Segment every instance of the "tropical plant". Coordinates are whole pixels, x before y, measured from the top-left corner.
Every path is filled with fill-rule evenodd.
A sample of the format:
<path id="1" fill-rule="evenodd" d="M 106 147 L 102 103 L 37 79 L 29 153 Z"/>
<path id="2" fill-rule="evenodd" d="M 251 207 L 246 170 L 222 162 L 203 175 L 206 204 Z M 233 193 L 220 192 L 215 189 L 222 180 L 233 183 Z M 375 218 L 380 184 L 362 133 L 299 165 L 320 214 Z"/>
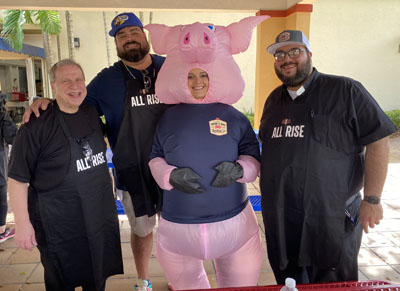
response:
<path id="1" fill-rule="evenodd" d="M 394 110 L 390 111 L 387 111 L 385 112 L 394 124 L 400 129 L 400 110 Z"/>
<path id="2" fill-rule="evenodd" d="M 6 10 L 5 13 L 3 28 L 0 34 L 9 44 L 13 48 L 18 51 L 22 49 L 24 34 L 22 24 L 33 24 L 38 23 L 40 26 L 42 31 L 43 43 L 46 56 L 46 62 L 49 69 L 53 63 L 53 59 L 50 47 L 51 45 L 49 34 L 59 34 L 61 31 L 61 23 L 59 13 L 53 10 Z"/>
<path id="3" fill-rule="evenodd" d="M 49 10 L 6 10 L 5 13 L 3 28 L 1 32 L 1 36 L 9 43 L 11 47 L 18 51 L 22 49 L 24 34 L 22 26 L 24 24 L 32 24 L 37 23 L 40 25 L 42 32 L 49 34 L 58 34 L 61 30 L 61 26 L 59 14 L 57 11 Z"/>
<path id="4" fill-rule="evenodd" d="M 243 114 L 248 118 L 250 122 L 252 127 L 254 128 L 254 113 L 250 108 L 250 110 L 243 108 L 242 111 Z"/>

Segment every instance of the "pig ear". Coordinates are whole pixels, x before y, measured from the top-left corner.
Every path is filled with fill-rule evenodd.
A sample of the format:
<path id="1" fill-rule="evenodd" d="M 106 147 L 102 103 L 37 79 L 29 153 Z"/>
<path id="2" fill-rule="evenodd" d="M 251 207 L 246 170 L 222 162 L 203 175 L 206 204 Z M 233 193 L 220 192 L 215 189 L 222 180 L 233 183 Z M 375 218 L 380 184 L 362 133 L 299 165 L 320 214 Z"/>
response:
<path id="1" fill-rule="evenodd" d="M 245 18 L 237 22 L 230 24 L 227 28 L 231 35 L 231 54 L 237 54 L 246 51 L 250 43 L 253 30 L 257 25 L 270 17 L 271 16 L 265 15 L 263 16 L 253 16 Z"/>
<path id="2" fill-rule="evenodd" d="M 165 55 L 167 52 L 167 37 L 169 30 L 170 32 L 171 27 L 161 24 L 149 24 L 143 27 L 149 31 L 152 47 L 155 53 L 162 55 Z"/>

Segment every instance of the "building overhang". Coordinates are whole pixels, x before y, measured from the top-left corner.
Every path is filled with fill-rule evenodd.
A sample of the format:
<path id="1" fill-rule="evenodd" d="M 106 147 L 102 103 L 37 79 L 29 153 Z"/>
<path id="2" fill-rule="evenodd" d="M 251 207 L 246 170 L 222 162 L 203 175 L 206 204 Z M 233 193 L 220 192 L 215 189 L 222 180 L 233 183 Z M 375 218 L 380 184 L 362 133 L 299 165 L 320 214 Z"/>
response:
<path id="1" fill-rule="evenodd" d="M 9 45 L 4 39 L 0 37 L 0 59 L 25 59 L 31 57 L 36 57 L 44 59 L 45 57 L 45 53 L 43 48 L 38 47 L 26 44 L 23 44 L 22 50 L 21 51 L 17 51 L 9 46 Z"/>
<path id="2" fill-rule="evenodd" d="M 2 0 L 0 4 L 0 9 L 15 9 L 48 10 L 75 10 L 122 11 L 126 10 L 141 11 L 157 11 L 190 12 L 202 12 L 206 11 L 225 12 L 256 12 L 260 10 L 285 10 L 303 1 L 300 0 L 210 0 L 176 0 L 172 1 L 158 0 L 143 1 L 141 0 L 131 0 L 129 1 L 123 0 L 39 0 Z"/>

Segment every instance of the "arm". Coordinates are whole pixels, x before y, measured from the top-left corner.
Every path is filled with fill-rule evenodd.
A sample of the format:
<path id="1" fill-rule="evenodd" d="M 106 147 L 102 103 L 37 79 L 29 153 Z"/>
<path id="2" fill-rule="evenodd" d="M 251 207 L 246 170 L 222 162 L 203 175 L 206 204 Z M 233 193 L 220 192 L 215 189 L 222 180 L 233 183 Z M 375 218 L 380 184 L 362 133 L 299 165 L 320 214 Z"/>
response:
<path id="1" fill-rule="evenodd" d="M 46 110 L 48 106 L 48 104 L 52 102 L 52 100 L 44 98 L 40 98 L 36 100 L 35 100 L 25 112 L 23 116 L 23 123 L 28 123 L 30 118 L 30 116 L 33 112 L 37 118 L 38 116 L 39 118 L 40 114 L 39 109 Z"/>
<path id="2" fill-rule="evenodd" d="M 9 113 L 6 113 L 3 120 L 2 125 L 2 129 L 4 141 L 8 144 L 12 144 L 15 137 L 18 129 L 14 122 L 11 119 L 8 114 Z"/>
<path id="3" fill-rule="evenodd" d="M 161 188 L 165 190 L 172 190 L 173 188 L 169 181 L 170 180 L 170 176 L 172 171 L 177 168 L 168 164 L 167 163 L 165 159 L 160 157 L 157 157 L 150 160 L 149 165 L 152 174 L 155 180 L 160 187 Z"/>
<path id="4" fill-rule="evenodd" d="M 382 192 L 387 172 L 389 149 L 389 137 L 381 139 L 366 146 L 365 165 L 364 197 L 367 196 L 376 196 L 381 197 Z M 383 217 L 383 211 L 381 203 L 375 204 L 371 204 L 365 201 L 362 201 L 360 209 L 360 222 L 362 223 L 364 231 L 368 234 L 368 227 L 374 228 L 375 224 L 379 224 L 379 222 Z"/>
<path id="5" fill-rule="evenodd" d="M 236 162 L 240 164 L 242 166 L 243 170 L 243 174 L 242 178 L 238 179 L 237 182 L 240 183 L 244 183 L 251 182 L 255 181 L 260 171 L 260 162 L 253 157 L 254 156 L 245 155 L 241 155 L 238 158 Z"/>
<path id="6" fill-rule="evenodd" d="M 19 248 L 28 250 L 32 251 L 32 247 L 37 245 L 35 237 L 35 232 L 29 218 L 27 203 L 28 191 L 28 184 L 17 181 L 9 177 L 8 186 L 8 190 L 10 198 L 10 202 L 14 213 L 15 222 L 16 226 L 16 234 L 14 240 Z"/>

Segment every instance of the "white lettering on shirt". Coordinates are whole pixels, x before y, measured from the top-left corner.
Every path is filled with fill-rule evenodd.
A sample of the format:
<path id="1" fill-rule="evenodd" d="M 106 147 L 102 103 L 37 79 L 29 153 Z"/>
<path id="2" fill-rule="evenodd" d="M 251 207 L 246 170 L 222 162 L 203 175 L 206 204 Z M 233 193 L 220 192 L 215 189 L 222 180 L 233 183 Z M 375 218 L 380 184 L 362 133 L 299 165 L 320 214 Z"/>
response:
<path id="1" fill-rule="evenodd" d="M 148 105 L 159 104 L 160 102 L 160 101 L 156 95 L 154 94 L 148 94 L 146 95 L 147 99 L 147 103 Z"/>
<path id="2" fill-rule="evenodd" d="M 273 130 L 271 138 L 275 139 L 276 138 L 283 138 L 281 137 L 290 138 L 304 138 L 304 131 L 305 125 L 286 125 L 285 127 L 281 126 L 277 127 L 274 127 Z"/>
<path id="3" fill-rule="evenodd" d="M 143 102 L 142 96 L 140 95 L 138 96 L 132 96 L 131 99 L 131 106 L 134 107 L 147 105 Z"/>
<path id="4" fill-rule="evenodd" d="M 160 104 L 162 103 L 155 94 L 149 94 L 145 95 L 141 95 L 133 96 L 131 98 L 131 107 L 136 107 L 152 105 Z"/>
<path id="5" fill-rule="evenodd" d="M 81 172 L 100 165 L 105 163 L 106 162 L 104 154 L 104 152 L 101 152 L 96 154 L 91 157 L 92 162 L 91 164 L 89 163 L 88 158 L 84 158 L 77 160 L 76 161 L 77 168 L 77 172 Z"/>

